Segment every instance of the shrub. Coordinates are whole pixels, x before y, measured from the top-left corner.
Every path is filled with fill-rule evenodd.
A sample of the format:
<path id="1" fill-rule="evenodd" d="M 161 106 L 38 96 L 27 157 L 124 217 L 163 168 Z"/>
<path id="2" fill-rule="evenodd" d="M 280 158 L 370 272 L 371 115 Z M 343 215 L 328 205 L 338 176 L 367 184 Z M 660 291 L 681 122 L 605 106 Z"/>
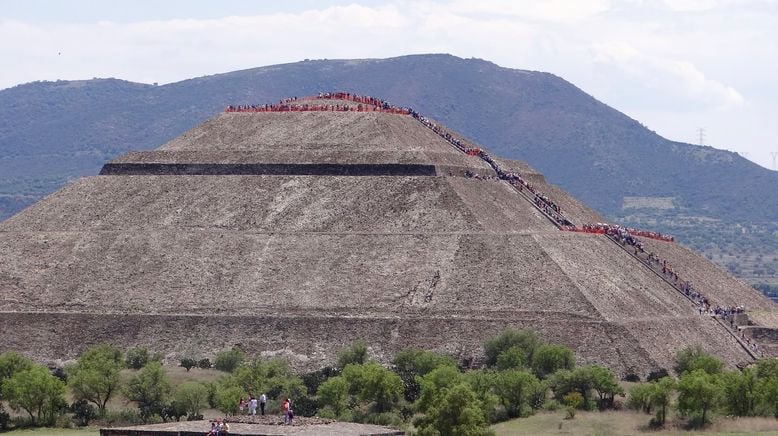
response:
<path id="1" fill-rule="evenodd" d="M 344 369 L 347 365 L 352 364 L 360 365 L 366 363 L 368 357 L 367 352 L 368 350 L 367 345 L 364 341 L 360 340 L 355 342 L 349 347 L 343 350 L 338 353 L 338 368 Z"/>
<path id="2" fill-rule="evenodd" d="M 334 377 L 338 376 L 341 372 L 336 368 L 328 366 L 318 370 L 304 374 L 301 378 L 307 389 L 309 395 L 315 395 L 321 384 Z"/>
<path id="3" fill-rule="evenodd" d="M 494 389 L 498 382 L 498 373 L 491 370 L 472 370 L 463 374 L 464 381 L 468 384 L 475 394 L 484 415 L 488 422 L 496 422 L 507 419 L 507 413 L 500 417 L 499 412 L 504 412 L 504 409 L 499 409 L 499 399 L 494 393 Z"/>
<path id="4" fill-rule="evenodd" d="M 735 416 L 754 416 L 758 398 L 759 381 L 756 370 L 752 368 L 746 368 L 742 372 L 738 371 L 726 372 L 720 375 L 724 391 L 724 405 L 728 413 Z"/>
<path id="5" fill-rule="evenodd" d="M 245 359 L 245 354 L 240 349 L 234 348 L 228 351 L 224 351 L 217 353 L 213 366 L 219 370 L 227 372 L 233 372 L 238 366 L 242 364 Z"/>
<path id="6" fill-rule="evenodd" d="M 350 391 L 356 394 L 358 400 L 364 403 L 371 403 L 374 412 L 377 413 L 392 411 L 398 403 L 403 393 L 403 383 L 399 376 L 395 373 L 377 363 L 368 363 L 363 365 L 357 365 L 351 364 L 346 366 L 343 371 L 343 376 L 349 383 Z"/>
<path id="7" fill-rule="evenodd" d="M 126 355 L 125 363 L 127 368 L 134 369 L 140 369 L 144 367 L 149 363 L 150 359 L 150 354 L 147 348 L 143 347 L 135 347 L 127 350 Z"/>
<path id="8" fill-rule="evenodd" d="M 296 398 L 294 402 L 294 414 L 297 416 L 309 417 L 316 416 L 319 409 L 319 401 L 315 397 L 304 395 L 303 396 Z"/>
<path id="9" fill-rule="evenodd" d="M 246 397 L 246 395 L 242 388 L 236 386 L 230 387 L 223 387 L 218 388 L 215 395 L 215 404 L 216 408 L 228 416 L 233 415 L 238 415 L 240 399 Z M 207 396 L 206 401 L 207 403 Z"/>
<path id="10" fill-rule="evenodd" d="M 679 375 L 687 372 L 691 372 L 699 369 L 704 371 L 709 374 L 717 374 L 721 372 L 723 368 L 723 363 L 719 360 L 703 350 L 702 346 L 696 346 L 688 347 L 680 351 L 676 354 L 674 371 Z"/>
<path id="11" fill-rule="evenodd" d="M 527 356 L 525 350 L 524 350 L 517 346 L 512 346 L 499 354 L 496 362 L 496 366 L 499 371 L 524 368 L 528 362 L 526 362 Z"/>
<path id="12" fill-rule="evenodd" d="M 136 402 L 139 410 L 139 417 L 145 424 L 155 415 L 162 415 L 162 411 L 166 404 L 171 391 L 171 386 L 167 376 L 161 366 L 158 362 L 152 362 L 142 369 L 134 376 L 130 380 L 125 387 L 125 394 L 129 400 Z"/>
<path id="13" fill-rule="evenodd" d="M 641 381 L 640 377 L 635 371 L 631 370 L 627 372 L 623 378 L 624 381 L 631 382 L 639 382 Z"/>
<path id="14" fill-rule="evenodd" d="M 654 391 L 654 384 L 642 384 L 634 386 L 630 389 L 627 402 L 627 407 L 631 409 L 641 411 L 650 414 L 652 406 L 652 399 Z"/>
<path id="15" fill-rule="evenodd" d="M 581 407 L 584 403 L 584 397 L 578 392 L 570 392 L 563 397 L 563 401 L 566 406 L 567 419 L 573 419 L 575 416 L 576 410 Z"/>
<path id="16" fill-rule="evenodd" d="M 81 399 L 76 401 L 72 403 L 70 407 L 70 411 L 78 421 L 79 426 L 87 426 L 89 423 L 89 421 L 97 417 L 97 412 L 96 408 L 92 405 L 85 399 Z"/>
<path id="17" fill-rule="evenodd" d="M 286 398 L 299 398 L 307 393 L 307 389 L 300 378 L 295 375 L 285 360 L 276 358 L 265 361 L 259 359 L 244 363 L 233 372 L 229 379 L 232 384 L 239 386 L 247 393 L 255 395 L 255 396 L 265 392 L 269 399 Z"/>
<path id="18" fill-rule="evenodd" d="M 187 372 L 189 372 L 191 368 L 197 367 L 198 365 L 197 361 L 195 359 L 189 358 L 182 358 L 180 361 L 180 366 L 185 368 Z"/>
<path id="19" fill-rule="evenodd" d="M 146 418 L 142 417 L 138 410 L 134 409 L 123 409 L 118 411 L 107 411 L 103 419 L 105 420 L 108 426 L 129 425 L 133 425 L 153 423 L 158 421 L 154 415 Z"/>
<path id="20" fill-rule="evenodd" d="M 562 345 L 548 344 L 543 344 L 536 348 L 532 356 L 531 367 L 535 374 L 540 378 L 544 378 L 561 369 L 566 369 L 571 370 L 575 368 L 575 358 L 572 350 Z"/>
<path id="21" fill-rule="evenodd" d="M 198 367 L 202 369 L 209 369 L 213 366 L 212 365 L 211 361 L 207 358 L 202 358 L 198 363 Z"/>
<path id="22" fill-rule="evenodd" d="M 497 382 L 495 386 L 495 392 L 506 411 L 509 418 L 521 417 L 530 415 L 535 405 L 534 398 L 541 387 L 540 381 L 532 374 L 526 371 L 513 369 L 501 372 L 498 376 Z"/>
<path id="23" fill-rule="evenodd" d="M 535 333 L 531 331 L 510 329 L 507 329 L 498 335 L 487 340 L 485 346 L 486 362 L 488 366 L 496 366 L 498 355 L 514 346 L 523 351 L 524 356 L 523 361 L 530 362 L 533 354 L 539 342 Z"/>
<path id="24" fill-rule="evenodd" d="M 413 424 L 418 428 L 418 435 L 464 435 L 481 436 L 491 435 L 495 434 L 490 428 L 481 410 L 478 406 L 476 395 L 467 384 L 461 382 L 442 392 L 439 400 L 426 411 L 425 415 L 416 419 Z"/>
<path id="25" fill-rule="evenodd" d="M 335 418 L 339 417 L 347 410 L 349 403 L 349 385 L 344 377 L 339 376 L 331 378 L 320 385 L 317 393 L 320 402 L 322 406 L 327 406 L 333 413 Z"/>
<path id="26" fill-rule="evenodd" d="M 659 368 L 661 369 L 654 370 L 650 372 L 647 376 L 646 381 L 649 382 L 657 381 L 665 377 L 669 376 L 669 374 L 668 370 L 664 368 Z"/>
<path id="27" fill-rule="evenodd" d="M 190 381 L 183 383 L 176 388 L 174 396 L 174 403 L 186 413 L 188 418 L 196 417 L 201 415 L 200 411 L 208 406 L 208 392 L 205 386 L 197 382 Z"/>
<path id="28" fill-rule="evenodd" d="M 686 416 L 690 414 L 700 413 L 700 424 L 706 424 L 709 412 L 715 411 L 718 407 L 720 403 L 723 391 L 722 387 L 715 375 L 709 373 L 702 369 L 697 369 L 690 372 L 684 372 L 679 381 L 678 386 L 679 395 L 678 398 L 678 408 L 682 415 Z"/>
<path id="29" fill-rule="evenodd" d="M 399 375 L 403 382 L 404 388 L 404 396 L 407 402 L 414 402 L 418 398 L 420 389 L 417 379 L 417 377 L 426 375 L 433 370 L 441 366 L 449 366 L 456 367 L 456 362 L 450 357 L 445 355 L 418 349 L 406 349 L 397 353 L 393 360 L 394 371 Z"/>

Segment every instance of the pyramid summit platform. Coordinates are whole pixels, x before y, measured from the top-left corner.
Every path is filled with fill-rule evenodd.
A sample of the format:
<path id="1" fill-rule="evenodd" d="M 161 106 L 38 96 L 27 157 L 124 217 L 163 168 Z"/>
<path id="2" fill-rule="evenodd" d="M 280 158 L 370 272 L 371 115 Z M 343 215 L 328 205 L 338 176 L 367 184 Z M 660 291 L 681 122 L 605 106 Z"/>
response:
<path id="1" fill-rule="evenodd" d="M 528 165 L 495 157 L 492 163 L 461 150 L 481 149 L 449 129 L 411 114 L 354 109 L 348 110 L 226 111 L 153 151 L 128 153 L 106 164 L 99 176 L 82 178 L 0 224 L 0 351 L 18 350 L 40 361 L 74 358 L 84 348 L 107 341 L 124 347 L 145 346 L 173 362 L 184 356 L 211 357 L 217 351 L 237 346 L 250 355 L 285 356 L 299 369 L 315 369 L 334 362 L 338 350 L 361 338 L 369 343 L 371 355 L 385 362 L 401 348 L 416 347 L 442 352 L 475 366 L 483 359 L 483 341 L 507 327 L 534 329 L 542 339 L 571 346 L 580 362 L 604 364 L 620 374 L 670 368 L 675 351 L 698 343 L 731 366 L 754 358 L 735 334 L 712 317 L 699 314 L 697 306 L 664 278 L 605 235 L 566 231 L 525 192 L 498 176 L 497 167 L 515 171 L 553 199 L 573 225 L 604 221 L 599 215 L 554 186 Z M 645 240 L 653 252 L 672 260 L 679 275 L 689 276 L 717 306 L 745 306 L 770 329 L 776 304 L 677 243 Z M 307 104 L 337 107 L 347 104 L 341 99 L 315 98 Z"/>

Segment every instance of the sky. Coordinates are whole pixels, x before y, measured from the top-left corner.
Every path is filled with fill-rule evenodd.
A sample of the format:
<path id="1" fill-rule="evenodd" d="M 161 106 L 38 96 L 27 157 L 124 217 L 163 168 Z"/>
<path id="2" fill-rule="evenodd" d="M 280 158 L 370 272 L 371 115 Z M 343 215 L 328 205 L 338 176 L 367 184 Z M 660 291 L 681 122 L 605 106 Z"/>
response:
<path id="1" fill-rule="evenodd" d="M 778 169 L 778 42 L 778 0 L 452 0 L 298 1 L 204 0 L 0 0 L 0 89 L 38 80 L 79 79 L 114 77 L 138 82 L 163 84 L 194 77 L 308 59 L 380 58 L 423 53 L 448 53 L 465 58 L 482 58 L 504 67 L 552 72 L 669 139 L 735 151 L 766 168 Z"/>

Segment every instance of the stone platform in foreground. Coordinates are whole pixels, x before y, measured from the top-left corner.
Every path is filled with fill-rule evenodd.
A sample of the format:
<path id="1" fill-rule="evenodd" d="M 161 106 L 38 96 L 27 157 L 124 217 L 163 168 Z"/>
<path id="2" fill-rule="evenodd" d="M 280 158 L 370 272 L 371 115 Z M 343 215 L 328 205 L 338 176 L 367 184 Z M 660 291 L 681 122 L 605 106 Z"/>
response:
<path id="1" fill-rule="evenodd" d="M 306 436 L 374 436 L 405 435 L 403 431 L 380 426 L 364 424 L 331 421 L 314 418 L 296 417 L 294 425 L 282 425 L 279 417 L 264 417 L 263 423 L 230 423 L 229 435 L 236 436 L 260 436 L 283 435 Z M 202 436 L 210 431 L 210 421 L 189 421 L 115 428 L 100 429 L 100 436 Z"/>

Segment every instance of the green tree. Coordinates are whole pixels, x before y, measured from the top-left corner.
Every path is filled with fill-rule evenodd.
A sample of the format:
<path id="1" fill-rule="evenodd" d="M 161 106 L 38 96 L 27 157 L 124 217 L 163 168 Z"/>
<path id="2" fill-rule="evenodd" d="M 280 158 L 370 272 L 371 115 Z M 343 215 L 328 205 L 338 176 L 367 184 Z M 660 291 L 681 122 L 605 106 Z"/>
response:
<path id="1" fill-rule="evenodd" d="M 484 346 L 486 358 L 486 362 L 488 366 L 495 366 L 499 355 L 510 348 L 515 346 L 522 350 L 524 354 L 523 362 L 530 362 L 535 349 L 539 344 L 536 334 L 531 331 L 524 330 L 506 329 L 498 335 L 487 340 Z"/>
<path id="2" fill-rule="evenodd" d="M 343 368 L 350 364 L 354 364 L 358 365 L 366 363 L 368 359 L 368 348 L 366 343 L 362 340 L 358 340 L 349 347 L 343 350 L 338 353 L 338 367 L 342 369 Z"/>
<path id="3" fill-rule="evenodd" d="M 571 370 L 575 368 L 575 358 L 572 350 L 562 345 L 550 344 L 542 344 L 535 349 L 532 357 L 531 368 L 538 377 L 545 378 L 557 371 L 561 369 L 566 369 Z"/>
<path id="4" fill-rule="evenodd" d="M 632 386 L 630 390 L 627 406 L 636 410 L 641 410 L 646 413 L 650 413 L 653 407 L 656 411 L 656 415 L 652 422 L 655 426 L 663 426 L 665 422 L 667 410 L 669 408 L 673 393 L 676 388 L 675 380 L 667 376 L 649 383 Z"/>
<path id="5" fill-rule="evenodd" d="M 669 408 L 672 398 L 673 393 L 676 389 L 677 385 L 674 379 L 670 377 L 664 377 L 653 383 L 654 387 L 651 397 L 651 403 L 656 409 L 656 414 L 655 421 L 658 426 L 663 426 L 665 422 L 668 408 Z"/>
<path id="6" fill-rule="evenodd" d="M 134 369 L 140 369 L 147 365 L 151 361 L 152 357 L 148 349 L 144 347 L 135 347 L 127 350 L 126 354 L 125 363 L 127 368 Z"/>
<path id="7" fill-rule="evenodd" d="M 120 388 L 120 371 L 123 365 L 121 358 L 121 351 L 109 345 L 101 345 L 89 349 L 83 353 L 75 364 L 66 368 L 66 372 L 68 376 L 68 384 L 75 399 L 89 401 L 97 406 L 99 415 L 104 416 L 107 404 L 110 399 Z"/>
<path id="8" fill-rule="evenodd" d="M 630 389 L 627 401 L 627 407 L 634 410 L 642 411 L 650 415 L 653 405 L 652 398 L 653 398 L 655 387 L 655 383 L 647 383 L 645 384 L 637 384 Z"/>
<path id="9" fill-rule="evenodd" d="M 709 373 L 702 369 L 697 369 L 690 372 L 684 372 L 679 381 L 678 386 L 679 395 L 678 398 L 678 410 L 685 416 L 690 414 L 699 413 L 702 425 L 706 422 L 709 414 L 717 409 L 721 401 L 723 390 L 716 376 Z"/>
<path id="10" fill-rule="evenodd" d="M 624 391 L 617 379 L 614 373 L 607 368 L 596 365 L 589 365 L 581 369 L 587 371 L 590 375 L 592 382 L 591 386 L 598 395 L 598 407 L 601 409 L 612 408 L 614 404 L 614 399 L 616 395 L 624 395 Z"/>
<path id="11" fill-rule="evenodd" d="M 17 372 L 29 369 L 33 366 L 33 362 L 29 359 L 15 352 L 6 352 L 0 355 L 0 384 L 5 380 L 10 378 Z"/>
<path id="12" fill-rule="evenodd" d="M 522 369 L 529 363 L 526 361 L 527 357 L 526 351 L 517 346 L 512 346 L 506 350 L 505 350 L 498 355 L 496 363 L 496 368 L 500 371 L 515 369 Z"/>
<path id="13" fill-rule="evenodd" d="M 241 365 L 233 372 L 229 382 L 240 387 L 246 392 L 257 396 L 263 392 L 271 399 L 283 398 L 299 398 L 307 393 L 307 388 L 300 378 L 294 374 L 285 360 L 280 359 L 261 360 L 257 359 Z"/>
<path id="14" fill-rule="evenodd" d="M 227 372 L 232 372 L 245 361 L 245 354 L 240 349 L 234 348 L 227 351 L 218 352 L 213 365 L 216 369 Z"/>
<path id="15" fill-rule="evenodd" d="M 130 400 L 136 402 L 140 412 L 141 417 L 145 423 L 153 416 L 161 414 L 165 406 L 171 391 L 171 386 L 167 376 L 162 367 L 158 362 L 152 362 L 145 367 L 130 379 L 124 390 L 126 397 Z"/>
<path id="16" fill-rule="evenodd" d="M 676 354 L 674 370 L 679 376 L 686 372 L 691 372 L 699 369 L 703 370 L 709 374 L 717 374 L 721 372 L 723 368 L 723 363 L 719 360 L 708 353 L 700 346 L 696 345 L 681 350 Z"/>
<path id="17" fill-rule="evenodd" d="M 174 400 L 175 404 L 190 417 L 195 417 L 200 415 L 202 410 L 208 406 L 208 391 L 206 387 L 199 382 L 189 381 L 181 384 L 175 389 Z"/>
<path id="18" fill-rule="evenodd" d="M 756 364 L 756 369 L 757 377 L 760 379 L 774 378 L 778 379 L 778 359 L 770 358 L 758 360 Z"/>
<path id="19" fill-rule="evenodd" d="M 43 424 L 52 425 L 66 405 L 64 398 L 65 390 L 65 384 L 51 374 L 47 368 L 39 365 L 32 365 L 30 368 L 16 372 L 9 378 L 3 381 L 2 388 L 5 399 L 13 411 L 23 410 L 27 412 L 33 425 Z"/>
<path id="20" fill-rule="evenodd" d="M 757 370 L 753 368 L 746 368 L 742 372 L 738 371 L 725 372 L 721 374 L 721 380 L 724 391 L 723 399 L 725 408 L 729 414 L 737 416 L 754 416 L 758 398 L 759 380 L 757 376 Z"/>
<path id="21" fill-rule="evenodd" d="M 417 418 L 414 423 L 418 429 L 417 436 L 486 436 L 495 434 L 490 428 L 480 408 L 475 394 L 467 384 L 461 382 L 441 392 L 439 400 L 427 410 L 424 416 Z"/>
<path id="22" fill-rule="evenodd" d="M 317 392 L 318 397 L 321 405 L 330 407 L 337 418 L 341 417 L 348 407 L 349 399 L 349 388 L 348 383 L 344 377 L 340 376 L 336 376 L 327 380 L 320 385 Z"/>
<path id="23" fill-rule="evenodd" d="M 0 430 L 5 430 L 10 419 L 10 415 L 4 410 L 2 399 L 3 401 L 2 385 L 4 380 L 10 379 L 15 373 L 29 369 L 33 366 L 33 362 L 20 354 L 13 352 L 6 352 L 0 355 Z"/>
<path id="24" fill-rule="evenodd" d="M 760 410 L 762 410 L 766 413 L 770 413 L 776 418 L 778 418 L 778 377 L 767 377 L 769 378 L 759 379 L 757 394 L 758 394 L 758 403 L 760 406 Z"/>
<path id="25" fill-rule="evenodd" d="M 533 400 L 537 393 L 541 388 L 541 383 L 534 375 L 526 371 L 514 369 L 500 372 L 495 385 L 495 392 L 510 418 L 527 416 L 531 414 L 533 409 Z"/>
<path id="26" fill-rule="evenodd" d="M 425 375 L 437 368 L 441 366 L 447 366 L 456 367 L 456 362 L 450 356 L 418 349 L 406 349 L 397 353 L 392 362 L 394 370 L 402 379 L 404 386 L 404 397 L 409 402 L 413 402 L 418 398 L 420 390 L 416 377 Z"/>
<path id="27" fill-rule="evenodd" d="M 238 414 L 239 410 L 240 399 L 246 397 L 246 395 L 242 388 L 235 386 L 220 386 L 217 390 L 215 396 L 215 404 L 217 409 L 229 416 L 233 416 Z"/>
<path id="28" fill-rule="evenodd" d="M 554 393 L 555 398 L 559 401 L 563 401 L 564 397 L 568 394 L 574 392 L 578 392 L 582 398 L 581 406 L 587 410 L 591 408 L 589 393 L 593 386 L 593 382 L 591 374 L 586 367 L 583 367 L 572 370 L 560 370 L 553 374 L 549 379 L 549 384 Z"/>
<path id="29" fill-rule="evenodd" d="M 417 379 L 420 385 L 420 394 L 419 398 L 415 404 L 416 409 L 424 413 L 438 403 L 445 392 L 444 391 L 462 382 L 462 374 L 455 368 L 444 366 L 435 369 L 426 375 Z"/>
<path id="30" fill-rule="evenodd" d="M 482 370 L 471 370 L 463 374 L 464 381 L 468 384 L 475 394 L 481 409 L 488 422 L 495 422 L 497 417 L 497 407 L 499 403 L 499 397 L 493 392 L 499 377 L 497 372 L 487 369 Z M 545 397 L 545 390 L 543 393 Z"/>
<path id="31" fill-rule="evenodd" d="M 349 364 L 343 370 L 342 375 L 349 384 L 350 392 L 355 394 L 360 402 L 367 403 L 371 403 L 375 412 L 380 413 L 392 410 L 398 403 L 403 392 L 403 382 L 397 374 L 375 362 L 371 362 L 361 365 Z"/>

